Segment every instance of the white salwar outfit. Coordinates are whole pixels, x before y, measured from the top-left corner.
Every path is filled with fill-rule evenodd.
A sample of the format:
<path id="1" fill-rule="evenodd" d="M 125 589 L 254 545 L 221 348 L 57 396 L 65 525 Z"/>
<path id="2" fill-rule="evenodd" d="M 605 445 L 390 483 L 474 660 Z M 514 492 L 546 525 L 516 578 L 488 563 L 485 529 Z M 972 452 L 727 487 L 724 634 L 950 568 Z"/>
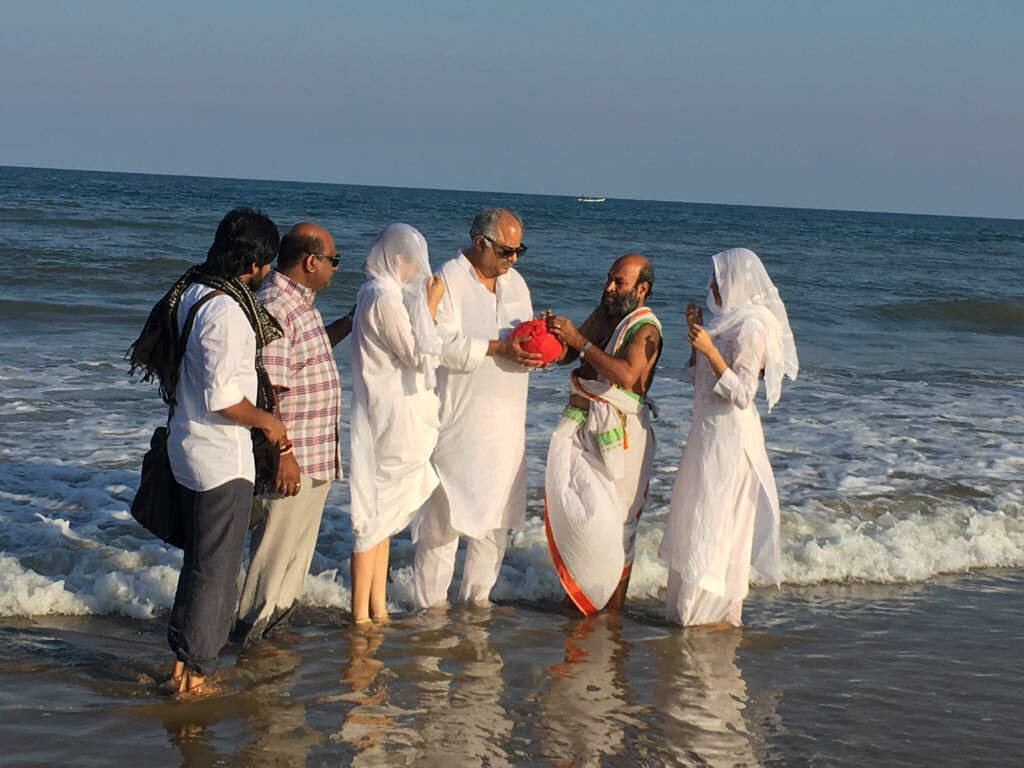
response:
<path id="1" fill-rule="evenodd" d="M 438 484 L 438 477 L 429 461 L 438 437 L 438 399 L 433 390 L 435 368 L 441 346 L 426 305 L 425 286 L 430 274 L 426 241 L 418 230 L 404 224 L 394 224 L 385 229 L 374 244 L 364 268 L 369 280 L 358 291 L 351 338 L 353 401 L 351 421 L 351 513 L 356 552 L 364 552 L 408 526 Z"/>
<path id="2" fill-rule="evenodd" d="M 655 451 L 655 440 L 649 413 L 654 403 L 605 381 L 580 379 L 574 371 L 570 379 L 571 393 L 585 397 L 590 401 L 588 412 L 568 405 L 550 441 L 545 474 L 545 530 L 553 563 L 566 593 L 583 614 L 592 615 L 603 609 L 632 564 L 638 520 L 645 503 Z M 637 330 L 647 323 L 662 328 L 652 310 L 641 306 L 620 321 L 603 351 L 617 357 Z"/>
<path id="3" fill-rule="evenodd" d="M 487 353 L 490 340 L 506 338 L 515 326 L 534 316 L 529 289 L 515 268 L 498 277 L 494 294 L 481 284 L 471 263 L 462 253 L 441 267 L 446 291 L 437 313 L 437 328 L 444 342 L 437 374 L 441 429 L 432 461 L 441 481 L 412 530 L 416 542 L 414 598 L 418 608 L 444 604 L 452 578 L 459 537 L 467 537 L 467 551 L 458 598 L 462 602 L 487 601 L 498 576 L 509 529 L 521 529 L 525 522 L 526 490 L 525 465 L 525 420 L 529 370 L 521 365 Z"/>
<path id="4" fill-rule="evenodd" d="M 761 372 L 764 368 L 769 410 L 779 398 L 783 374 L 795 380 L 798 370 L 797 356 L 784 305 L 758 257 L 749 249 L 731 249 L 712 257 L 722 302 L 721 308 L 709 295 L 709 309 L 717 315 L 706 329 L 729 367 L 718 380 L 703 353 L 691 373 L 694 383 L 693 419 L 674 488 L 660 555 L 668 564 L 669 573 L 666 606 L 666 618 L 683 626 L 724 622 L 740 626 L 743 601 L 748 592 L 752 565 L 762 581 L 779 583 L 779 499 L 765 447 L 760 418 L 754 402 Z"/>

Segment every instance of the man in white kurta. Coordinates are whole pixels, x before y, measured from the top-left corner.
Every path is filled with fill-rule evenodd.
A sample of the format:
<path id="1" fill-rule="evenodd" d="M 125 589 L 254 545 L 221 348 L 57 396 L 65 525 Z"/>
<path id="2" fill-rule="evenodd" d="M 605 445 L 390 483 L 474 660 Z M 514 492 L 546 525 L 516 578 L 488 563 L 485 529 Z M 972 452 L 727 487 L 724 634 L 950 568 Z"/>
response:
<path id="1" fill-rule="evenodd" d="M 467 551 L 457 600 L 465 602 L 486 602 L 498 576 L 509 529 L 521 529 L 525 521 L 525 419 L 529 369 L 540 364 L 540 356 L 523 351 L 520 339 L 508 337 L 514 327 L 534 316 L 528 285 L 513 267 L 523 251 L 521 219 L 509 210 L 487 209 L 476 217 L 470 230 L 472 244 L 440 269 L 446 291 L 437 314 L 437 329 L 444 342 L 436 379 L 441 403 L 439 437 L 432 461 L 441 481 L 412 530 L 416 546 L 414 597 L 419 609 L 446 603 L 460 536 L 467 538 Z"/>

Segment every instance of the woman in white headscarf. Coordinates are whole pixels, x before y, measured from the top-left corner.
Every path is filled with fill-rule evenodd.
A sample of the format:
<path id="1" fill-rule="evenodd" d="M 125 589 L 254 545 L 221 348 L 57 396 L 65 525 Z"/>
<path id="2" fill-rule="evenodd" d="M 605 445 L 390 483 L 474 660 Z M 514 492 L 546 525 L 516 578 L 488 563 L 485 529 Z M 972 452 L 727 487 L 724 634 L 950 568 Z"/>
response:
<path id="1" fill-rule="evenodd" d="M 426 240 L 418 230 L 406 224 L 391 224 L 377 237 L 364 267 L 368 279 L 357 294 L 351 342 L 353 397 L 351 417 L 351 465 L 350 470 L 351 516 L 355 542 L 351 563 L 353 620 L 357 623 L 387 619 L 386 592 L 390 537 L 408 526 L 439 481 L 429 461 L 437 439 L 439 402 L 434 390 L 434 374 L 442 345 L 434 326 L 434 316 L 445 289 L 442 280 L 431 275 Z"/>
<path id="2" fill-rule="evenodd" d="M 784 303 L 756 254 L 747 248 L 735 248 L 714 255 L 707 304 L 714 316 L 705 331 L 696 306 L 686 308 L 692 352 L 690 374 L 694 384 L 693 421 L 673 490 L 670 512 L 659 553 L 669 568 L 666 617 L 685 626 L 715 624 L 739 626 L 753 566 L 762 581 L 779 583 L 779 502 L 773 475 L 766 453 L 760 417 L 754 401 L 763 375 L 768 409 L 779 400 L 783 375 L 795 380 L 800 366 Z"/>

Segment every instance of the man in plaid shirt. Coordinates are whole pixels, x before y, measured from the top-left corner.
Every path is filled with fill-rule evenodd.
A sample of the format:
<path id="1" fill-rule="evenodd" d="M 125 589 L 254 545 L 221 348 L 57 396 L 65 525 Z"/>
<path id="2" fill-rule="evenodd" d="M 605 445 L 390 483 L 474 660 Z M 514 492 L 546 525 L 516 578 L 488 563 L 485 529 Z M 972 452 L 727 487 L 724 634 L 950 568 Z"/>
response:
<path id="1" fill-rule="evenodd" d="M 332 481 L 341 479 L 339 436 L 341 397 L 340 379 L 332 348 L 351 331 L 351 316 L 346 316 L 326 326 L 314 305 L 317 293 L 329 285 L 340 260 L 330 233 L 309 221 L 296 224 L 281 241 L 275 271 L 268 276 L 258 295 L 263 306 L 279 321 L 285 336 L 263 348 L 262 361 L 278 396 L 281 417 L 292 443 L 281 454 L 275 493 L 254 499 L 260 521 L 253 531 L 250 548 L 251 559 L 242 592 L 234 640 L 246 644 L 260 640 L 288 613 L 302 589 L 314 552 L 324 505 Z"/>

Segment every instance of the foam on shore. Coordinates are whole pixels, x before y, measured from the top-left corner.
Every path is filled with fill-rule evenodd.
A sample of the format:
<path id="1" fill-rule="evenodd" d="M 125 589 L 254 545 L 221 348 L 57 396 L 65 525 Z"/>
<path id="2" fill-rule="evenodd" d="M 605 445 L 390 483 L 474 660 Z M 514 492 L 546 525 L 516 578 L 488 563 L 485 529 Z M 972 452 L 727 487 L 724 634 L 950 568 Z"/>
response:
<path id="1" fill-rule="evenodd" d="M 124 483 L 126 470 L 94 470 L 66 465 L 53 477 L 53 466 L 0 463 L 0 579 L 0 616 L 50 614 L 118 614 L 147 619 L 170 609 L 182 553 L 151 538 L 126 512 L 132 489 Z M 783 579 L 786 584 L 808 585 L 832 582 L 900 583 L 925 581 L 938 575 L 983 568 L 1024 566 L 1024 508 L 1017 488 L 998 496 L 963 497 L 900 493 L 810 499 L 797 507 L 784 507 L 782 526 Z M 340 488 L 331 494 L 311 572 L 301 601 L 312 606 L 346 608 L 349 602 L 349 558 L 351 538 Z M 533 515 L 524 531 L 513 536 L 493 597 L 501 602 L 561 599 L 561 588 L 549 560 L 541 519 Z M 641 526 L 630 594 L 632 598 L 656 600 L 668 576 L 657 556 L 666 510 L 664 506 L 646 513 Z M 412 545 L 404 534 L 393 542 L 391 600 L 397 611 L 412 608 Z M 47 488 L 46 495 L 18 492 L 18 486 Z"/>

